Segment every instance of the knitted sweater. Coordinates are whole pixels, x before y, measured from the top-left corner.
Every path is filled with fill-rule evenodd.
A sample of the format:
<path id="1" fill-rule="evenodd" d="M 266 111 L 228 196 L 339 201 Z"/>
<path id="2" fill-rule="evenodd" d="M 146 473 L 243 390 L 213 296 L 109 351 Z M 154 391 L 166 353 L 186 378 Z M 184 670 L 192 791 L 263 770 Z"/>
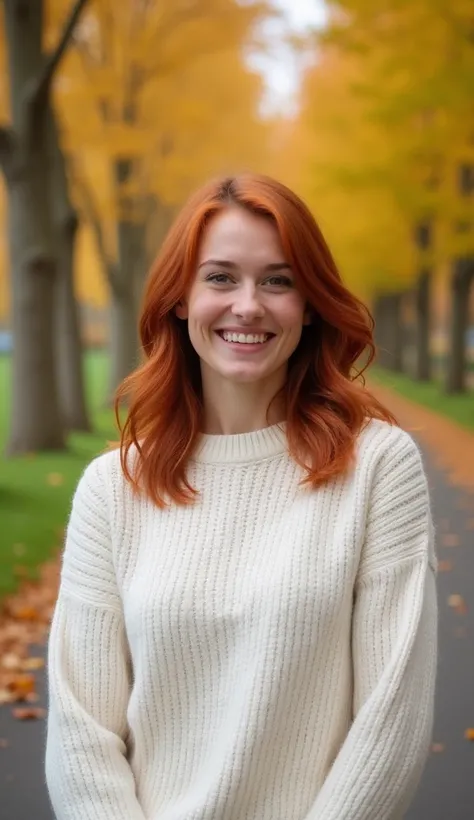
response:
<path id="1" fill-rule="evenodd" d="M 316 490 L 298 485 L 305 472 L 288 456 L 284 425 L 232 436 L 202 436 L 187 475 L 200 495 L 194 506 L 159 509 L 144 497 L 134 497 L 122 475 L 117 451 L 100 456 L 87 467 L 75 493 L 64 552 L 60 589 L 48 645 L 50 702 L 46 758 L 47 784 L 58 820 L 385 820 L 402 817 L 419 781 L 431 739 L 436 657 L 437 614 L 433 536 L 426 478 L 417 448 L 407 432 L 373 420 L 359 436 L 355 466 L 348 474 Z"/>

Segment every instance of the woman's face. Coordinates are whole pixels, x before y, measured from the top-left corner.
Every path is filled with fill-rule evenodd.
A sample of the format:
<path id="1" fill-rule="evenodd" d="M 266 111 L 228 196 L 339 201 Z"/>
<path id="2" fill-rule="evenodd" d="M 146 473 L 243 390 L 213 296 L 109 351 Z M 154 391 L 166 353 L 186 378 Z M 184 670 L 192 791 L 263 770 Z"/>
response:
<path id="1" fill-rule="evenodd" d="M 238 207 L 230 207 L 212 219 L 203 237 L 198 258 L 196 275 L 185 302 L 177 310 L 177 316 L 187 320 L 190 340 L 199 357 L 207 378 L 214 376 L 242 383 L 256 382 L 275 377 L 283 384 L 289 358 L 299 343 L 303 325 L 309 321 L 305 313 L 305 301 L 296 286 L 294 275 L 284 255 L 277 229 L 270 219 L 254 215 Z"/>

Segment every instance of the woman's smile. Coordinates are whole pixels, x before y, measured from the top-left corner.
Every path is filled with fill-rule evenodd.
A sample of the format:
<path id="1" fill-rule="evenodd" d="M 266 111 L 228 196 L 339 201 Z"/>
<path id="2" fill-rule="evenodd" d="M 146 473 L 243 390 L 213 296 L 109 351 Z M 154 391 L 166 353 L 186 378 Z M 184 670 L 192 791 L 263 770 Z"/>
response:
<path id="1" fill-rule="evenodd" d="M 249 332 L 243 329 L 237 330 L 218 329 L 215 333 L 219 339 L 223 341 L 226 347 L 238 353 L 250 354 L 255 353 L 259 353 L 267 349 L 270 342 L 275 338 L 276 334 L 269 332 L 263 332 L 259 331 Z"/>

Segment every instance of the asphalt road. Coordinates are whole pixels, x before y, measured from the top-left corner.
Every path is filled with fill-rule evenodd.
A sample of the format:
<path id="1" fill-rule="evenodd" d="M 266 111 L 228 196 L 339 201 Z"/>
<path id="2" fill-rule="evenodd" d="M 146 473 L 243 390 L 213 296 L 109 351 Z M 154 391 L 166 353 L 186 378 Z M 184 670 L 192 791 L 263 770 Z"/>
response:
<path id="1" fill-rule="evenodd" d="M 435 468 L 429 455 L 424 454 L 431 490 L 433 511 L 438 533 L 438 557 L 441 562 L 450 561 L 451 571 L 440 571 L 438 578 L 440 621 L 439 626 L 439 663 L 434 740 L 437 751 L 431 754 L 417 795 L 405 820 L 474 820 L 474 744 L 464 737 L 467 728 L 474 728 L 474 530 L 471 525 L 474 518 L 474 500 L 461 490 L 450 485 L 442 472 Z M 54 820 L 46 792 L 43 769 L 45 737 L 45 721 L 19 722 L 12 718 L 9 707 L 0 707 L 0 738 L 8 740 L 8 747 L 0 746 L 0 820 Z M 461 615 L 448 605 L 448 597 L 453 594 L 462 595 L 468 610 Z M 443 545 L 443 534 L 457 535 L 459 544 L 451 547 Z M 40 680 L 41 705 L 45 705 L 44 680 Z"/>

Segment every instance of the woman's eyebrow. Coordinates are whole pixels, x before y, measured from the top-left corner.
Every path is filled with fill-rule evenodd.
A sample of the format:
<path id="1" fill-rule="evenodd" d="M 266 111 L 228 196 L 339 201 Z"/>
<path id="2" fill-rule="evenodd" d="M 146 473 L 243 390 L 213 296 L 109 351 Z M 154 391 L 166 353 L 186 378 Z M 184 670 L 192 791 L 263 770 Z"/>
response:
<path id="1" fill-rule="evenodd" d="M 199 268 L 209 265 L 213 265 L 230 269 L 235 270 L 239 268 L 237 264 L 229 260 L 208 259 L 199 264 Z M 275 263 L 270 263 L 264 266 L 264 270 L 270 271 L 291 270 L 290 264 L 286 262 L 273 262 Z"/>

